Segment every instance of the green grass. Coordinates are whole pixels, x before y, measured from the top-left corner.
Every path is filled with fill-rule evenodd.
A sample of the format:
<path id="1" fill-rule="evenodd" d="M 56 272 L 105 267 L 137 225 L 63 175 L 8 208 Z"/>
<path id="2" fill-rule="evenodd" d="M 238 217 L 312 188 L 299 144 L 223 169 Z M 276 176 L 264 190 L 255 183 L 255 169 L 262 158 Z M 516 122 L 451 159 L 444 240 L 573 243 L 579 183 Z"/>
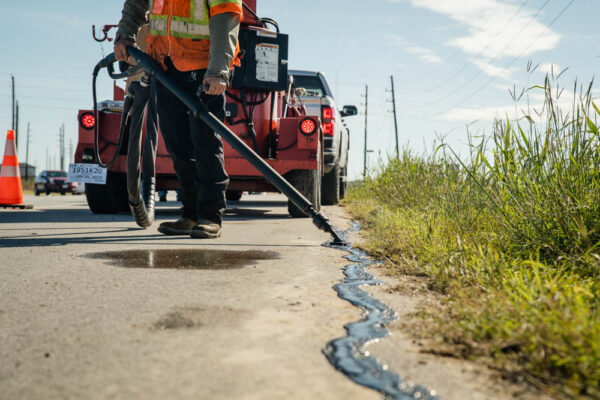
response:
<path id="1" fill-rule="evenodd" d="M 600 398 L 600 141 L 596 120 L 600 112 L 591 101 L 590 91 L 576 87 L 571 110 L 567 113 L 557 105 L 562 92 L 547 78 L 544 86 L 529 89 L 545 93 L 544 109 L 527 111 L 519 121 L 503 120 L 495 123 L 492 137 L 471 144 L 469 154 L 459 158 L 452 148 L 443 144 L 430 156 L 418 156 L 405 152 L 398 160 L 392 159 L 350 190 L 345 203 L 354 215 L 362 221 L 368 238 L 365 248 L 375 256 L 389 260 L 397 273 L 427 275 L 432 289 L 446 294 L 440 308 L 419 313 L 434 328 L 415 332 L 437 340 L 437 345 L 464 357 L 485 358 L 504 371 L 567 398 Z M 534 125 L 533 117 L 543 120 Z"/>

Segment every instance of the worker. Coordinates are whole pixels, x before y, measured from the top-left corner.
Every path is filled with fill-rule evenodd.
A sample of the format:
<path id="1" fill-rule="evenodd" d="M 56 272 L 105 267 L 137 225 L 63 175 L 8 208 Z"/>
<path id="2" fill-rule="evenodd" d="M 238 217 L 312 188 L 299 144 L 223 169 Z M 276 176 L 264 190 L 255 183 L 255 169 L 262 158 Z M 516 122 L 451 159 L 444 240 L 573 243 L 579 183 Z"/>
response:
<path id="1" fill-rule="evenodd" d="M 126 0 L 116 38 L 114 52 L 117 60 L 129 61 L 127 48 L 135 43 L 138 28 L 145 22 L 145 13 L 149 12 L 150 33 L 146 41 L 148 45 L 147 53 L 161 64 L 166 73 L 177 82 L 182 89 L 189 93 L 200 97 L 209 111 L 223 121 L 225 114 L 225 91 L 230 81 L 230 72 L 234 65 L 239 65 L 238 52 L 238 40 L 239 26 L 243 17 L 242 0 Z M 179 181 L 182 205 L 182 217 L 176 221 L 162 223 L 158 229 L 161 233 L 172 235 L 189 235 L 194 238 L 216 238 L 220 236 L 223 216 L 226 206 L 225 193 L 229 180 L 224 167 L 223 145 L 220 136 L 199 119 L 190 114 L 184 104 L 159 82 L 153 81 L 151 90 L 165 144 L 170 155 Z"/>

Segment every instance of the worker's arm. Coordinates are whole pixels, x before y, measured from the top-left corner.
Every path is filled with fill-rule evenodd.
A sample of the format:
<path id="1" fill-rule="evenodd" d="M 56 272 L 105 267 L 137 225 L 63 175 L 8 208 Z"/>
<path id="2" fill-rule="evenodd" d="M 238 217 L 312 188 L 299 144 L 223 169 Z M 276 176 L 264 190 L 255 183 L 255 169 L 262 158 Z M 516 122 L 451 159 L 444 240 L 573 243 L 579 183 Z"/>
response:
<path id="1" fill-rule="evenodd" d="M 209 63 L 203 83 L 209 86 L 207 93 L 213 95 L 220 95 L 225 91 L 228 85 L 229 73 L 229 68 L 234 58 L 238 42 L 238 38 L 240 23 L 239 15 L 234 13 L 227 12 L 212 16 L 209 23 L 210 33 L 210 44 Z"/>
<path id="2" fill-rule="evenodd" d="M 149 9 L 149 0 L 125 0 L 124 7 L 122 13 L 122 17 L 118 25 L 118 30 L 116 35 L 114 48 L 115 58 L 120 61 L 128 61 L 127 47 L 135 43 L 138 30 L 146 21 L 146 17 L 145 16 Z"/>

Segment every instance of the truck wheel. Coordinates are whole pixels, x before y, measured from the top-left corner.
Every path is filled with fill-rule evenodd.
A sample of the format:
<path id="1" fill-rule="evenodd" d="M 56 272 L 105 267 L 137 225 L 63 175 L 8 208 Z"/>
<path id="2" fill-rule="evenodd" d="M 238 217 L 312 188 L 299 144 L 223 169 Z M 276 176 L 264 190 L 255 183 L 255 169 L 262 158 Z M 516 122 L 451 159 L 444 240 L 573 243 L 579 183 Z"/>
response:
<path id="1" fill-rule="evenodd" d="M 238 201 L 241 199 L 242 195 L 242 191 L 226 191 L 226 199 L 229 201 Z"/>
<path id="2" fill-rule="evenodd" d="M 311 202 L 317 211 L 320 211 L 321 195 L 321 169 L 316 170 L 299 170 L 291 171 L 287 176 L 288 181 L 302 194 Z M 310 217 L 288 199 L 288 211 L 290 215 L 295 218 L 299 218 Z"/>
<path id="3" fill-rule="evenodd" d="M 34 186 L 34 192 L 35 196 L 39 196 L 40 195 L 40 191 L 38 190 L 37 186 L 38 185 Z"/>
<path id="4" fill-rule="evenodd" d="M 91 211 L 95 214 L 112 214 L 121 211 L 129 211 L 127 190 L 126 187 L 125 174 L 116 173 L 108 171 L 107 176 L 106 185 L 91 184 L 85 183 L 85 192 L 88 205 Z"/>
<path id="5" fill-rule="evenodd" d="M 339 165 L 335 165 L 335 167 L 328 173 L 323 176 L 321 187 L 322 195 L 322 205 L 334 205 L 338 203 L 340 199 L 340 169 Z"/>
<path id="6" fill-rule="evenodd" d="M 339 196 L 340 200 L 344 199 L 346 194 L 347 188 L 347 167 L 344 167 L 340 175 L 340 194 Z"/>

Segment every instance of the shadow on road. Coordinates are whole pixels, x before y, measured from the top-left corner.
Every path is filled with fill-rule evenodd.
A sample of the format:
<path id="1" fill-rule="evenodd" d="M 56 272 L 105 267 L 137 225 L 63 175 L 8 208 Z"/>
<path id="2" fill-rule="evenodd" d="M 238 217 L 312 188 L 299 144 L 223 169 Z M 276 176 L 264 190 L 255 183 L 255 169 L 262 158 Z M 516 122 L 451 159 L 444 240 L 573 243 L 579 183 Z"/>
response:
<path id="1" fill-rule="evenodd" d="M 143 230 L 137 227 L 129 213 L 109 214 L 94 214 L 87 209 L 56 208 L 52 209 L 28 211 L 0 211 L 0 248 L 19 247 L 30 247 L 63 246 L 71 244 L 121 244 L 128 243 L 135 244 L 154 243 L 159 242 L 170 245 L 177 244 L 184 236 L 167 236 L 160 234 L 152 234 L 140 235 Z M 284 201 L 243 201 L 239 202 L 231 202 L 225 213 L 225 222 L 230 221 L 286 220 L 290 218 L 288 214 L 281 212 L 281 208 L 288 204 Z M 163 220 L 171 220 L 180 216 L 180 203 L 174 202 L 160 204 L 156 215 L 156 225 Z M 219 244 L 211 242 L 197 243 L 203 245 L 231 247 L 311 247 L 311 245 L 250 244 L 237 243 Z M 120 229 L 113 226 L 97 226 L 93 225 L 107 223 L 123 223 L 125 227 Z M 52 226 L 28 227 L 20 227 L 16 224 L 57 224 Z M 31 231 L 30 233 L 13 236 L 1 235 L 15 231 Z M 180 245 L 190 247 L 188 242 Z M 65 233 L 56 233 L 57 230 Z"/>
<path id="2" fill-rule="evenodd" d="M 190 239 L 189 236 L 169 236 L 158 234 L 128 236 L 110 236 L 98 237 L 97 234 L 107 233 L 101 230 L 97 232 L 92 232 L 94 236 L 82 236 L 79 232 L 76 236 L 64 237 L 63 235 L 29 236 L 5 237 L 0 237 L 0 248 L 35 247 L 64 246 L 74 244 L 117 244 L 121 245 L 126 244 L 138 245 L 143 244 L 164 245 L 168 244 L 169 246 L 178 245 L 189 248 L 194 245 L 194 248 L 209 247 L 213 248 L 216 247 L 233 248 L 240 247 L 275 248 L 279 247 L 296 248 L 320 247 L 320 245 L 300 244 L 245 243 L 217 243 L 210 241 L 196 240 L 193 245 L 188 241 L 183 242 L 182 239 Z M 125 229 L 117 231 L 110 231 L 110 233 L 133 231 L 140 231 L 135 229 Z"/>
<path id="3" fill-rule="evenodd" d="M 20 224 L 37 223 L 89 223 L 118 222 L 128 222 L 132 221 L 132 216 L 126 212 L 115 214 L 93 214 L 89 209 L 75 208 L 77 209 L 61 208 L 54 209 L 46 209 L 27 211 L 14 210 L 8 211 L 0 211 L 0 224 L 7 224 L 16 223 Z M 225 220 L 280 219 L 288 218 L 287 213 L 282 213 L 272 212 L 272 208 L 285 206 L 287 202 L 267 201 L 250 201 L 246 202 L 232 202 L 225 212 Z M 156 219 L 161 220 L 179 216 L 180 214 L 180 203 L 170 202 L 173 204 L 159 205 L 156 211 Z M 1 232 L 5 228 L 0 228 Z"/>

